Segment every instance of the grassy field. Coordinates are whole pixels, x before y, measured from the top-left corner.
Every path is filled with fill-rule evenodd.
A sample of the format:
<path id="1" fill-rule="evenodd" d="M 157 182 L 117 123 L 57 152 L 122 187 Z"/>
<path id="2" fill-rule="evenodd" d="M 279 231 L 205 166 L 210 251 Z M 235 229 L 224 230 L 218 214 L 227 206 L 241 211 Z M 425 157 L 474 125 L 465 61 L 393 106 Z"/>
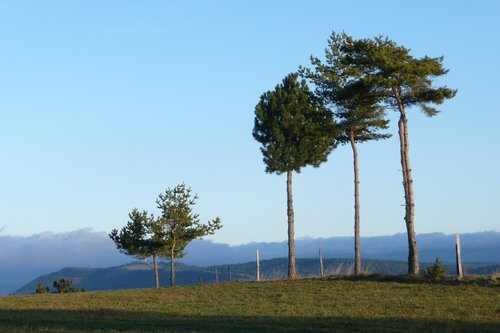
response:
<path id="1" fill-rule="evenodd" d="M 299 280 L 295 281 L 228 283 L 183 287 L 118 291 L 0 297 L 0 332 L 267 332 L 500 332 L 500 290 L 498 286 L 420 284 L 393 282 L 326 280 Z"/>

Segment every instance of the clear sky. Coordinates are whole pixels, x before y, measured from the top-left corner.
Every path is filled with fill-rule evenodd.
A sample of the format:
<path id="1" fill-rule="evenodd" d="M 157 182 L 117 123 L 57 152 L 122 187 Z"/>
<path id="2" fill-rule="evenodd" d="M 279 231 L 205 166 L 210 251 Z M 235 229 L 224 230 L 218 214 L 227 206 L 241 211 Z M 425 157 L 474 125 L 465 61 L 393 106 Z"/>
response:
<path id="1" fill-rule="evenodd" d="M 498 126 L 500 119 L 498 100 L 500 89 L 500 2 L 496 1 L 140 1 L 1 1 L 0 8 L 0 226 L 3 234 L 26 236 L 44 231 L 63 232 L 89 227 L 102 232 L 123 226 L 132 207 L 155 211 L 154 201 L 158 193 L 183 181 L 200 195 L 196 209 L 204 221 L 220 215 L 225 227 L 210 239 L 231 244 L 286 240 L 286 177 L 266 174 L 257 142 L 252 139 L 254 108 L 262 93 L 273 88 L 287 74 L 308 63 L 311 54 L 321 57 L 331 31 L 344 31 L 356 37 L 372 37 L 381 33 L 412 49 L 413 56 L 445 56 L 444 64 L 451 72 L 438 82 L 459 90 L 456 98 L 438 108 L 443 112 L 430 120 L 417 110 L 409 110 L 410 152 L 414 177 L 417 233 L 438 232 L 447 233 L 500 230 L 497 209 L 500 199 L 500 170 Z M 353 234 L 353 189 L 352 154 L 349 146 L 339 147 L 319 169 L 307 168 L 294 178 L 296 237 L 325 237 Z M 363 236 L 406 232 L 397 135 L 388 141 L 363 144 L 359 146 L 361 187 L 361 228 Z M 396 134 L 396 114 L 392 111 L 390 133 Z"/>

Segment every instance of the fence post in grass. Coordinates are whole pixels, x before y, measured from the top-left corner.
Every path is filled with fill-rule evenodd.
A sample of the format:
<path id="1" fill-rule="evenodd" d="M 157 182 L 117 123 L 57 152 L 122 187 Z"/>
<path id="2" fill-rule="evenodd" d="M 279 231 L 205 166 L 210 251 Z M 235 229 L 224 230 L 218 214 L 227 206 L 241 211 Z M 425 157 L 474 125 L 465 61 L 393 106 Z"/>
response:
<path id="1" fill-rule="evenodd" d="M 320 277 L 322 278 L 324 275 L 323 258 L 323 252 L 321 248 L 319 250 L 319 256 L 320 272 Z"/>
<path id="2" fill-rule="evenodd" d="M 257 248 L 256 253 L 256 281 L 260 281 L 260 264 L 259 251 Z"/>
<path id="3" fill-rule="evenodd" d="M 460 236 L 458 233 L 456 236 L 456 265 L 457 275 L 457 279 L 460 280 L 463 278 L 463 274 L 461 256 L 461 251 Z"/>
<path id="4" fill-rule="evenodd" d="M 228 265 L 228 279 L 230 283 L 232 280 L 232 278 L 231 265 Z"/>
<path id="5" fill-rule="evenodd" d="M 214 266 L 215 270 L 215 280 L 217 284 L 219 281 L 217 266 Z"/>

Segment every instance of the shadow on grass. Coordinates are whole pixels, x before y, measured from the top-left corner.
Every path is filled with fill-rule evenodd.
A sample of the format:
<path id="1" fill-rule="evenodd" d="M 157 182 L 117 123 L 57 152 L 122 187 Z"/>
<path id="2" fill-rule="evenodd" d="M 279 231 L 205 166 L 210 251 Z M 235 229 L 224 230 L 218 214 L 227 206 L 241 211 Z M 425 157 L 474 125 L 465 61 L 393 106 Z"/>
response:
<path id="1" fill-rule="evenodd" d="M 0 315 L 0 332 L 7 332 L 500 332 L 500 322 L 482 323 L 462 321 L 442 321 L 389 318 L 370 319 L 366 318 L 342 317 L 294 317 L 222 316 L 182 315 L 172 315 L 156 312 L 131 312 L 107 310 L 98 311 L 88 310 L 69 311 L 63 310 L 1 310 Z"/>

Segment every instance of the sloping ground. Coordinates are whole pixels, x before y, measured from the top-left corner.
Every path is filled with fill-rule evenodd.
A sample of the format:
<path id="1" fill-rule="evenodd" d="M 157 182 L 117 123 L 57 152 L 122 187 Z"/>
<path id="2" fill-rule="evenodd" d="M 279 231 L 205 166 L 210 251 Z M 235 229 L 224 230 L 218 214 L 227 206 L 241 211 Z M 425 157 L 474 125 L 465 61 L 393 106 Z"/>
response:
<path id="1" fill-rule="evenodd" d="M 390 282 L 309 280 L 262 282 L 239 282 L 169 288 L 84 293 L 13 296 L 0 298 L 0 316 L 1 330 L 7 332 L 332 332 L 500 332 L 500 290 L 497 285 L 488 286 L 460 285 L 456 286 L 422 283 L 418 284 Z"/>

